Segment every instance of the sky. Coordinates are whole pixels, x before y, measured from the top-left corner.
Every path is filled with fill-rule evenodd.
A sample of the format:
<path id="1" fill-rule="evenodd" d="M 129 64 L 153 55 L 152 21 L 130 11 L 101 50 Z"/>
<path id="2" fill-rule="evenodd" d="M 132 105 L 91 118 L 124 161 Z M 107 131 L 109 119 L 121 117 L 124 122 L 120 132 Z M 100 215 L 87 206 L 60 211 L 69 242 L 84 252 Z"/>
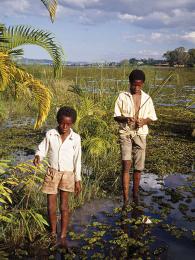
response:
<path id="1" fill-rule="evenodd" d="M 54 24 L 51 23 L 48 12 L 40 0 L 0 0 L 0 8 L 1 18 L 0 22 L 7 26 L 12 25 L 27 25 L 49 31 L 54 35 L 57 42 L 61 44 L 65 52 L 66 60 L 71 61 L 101 62 L 108 61 L 119 61 L 124 59 L 137 58 L 150 58 L 159 59 L 168 50 L 172 50 L 183 45 L 186 49 L 195 48 L 195 0 L 59 0 L 56 18 Z M 48 54 L 39 47 L 29 46 L 24 46 L 25 51 L 24 56 L 28 58 L 41 59 L 45 59 L 49 58 Z"/>

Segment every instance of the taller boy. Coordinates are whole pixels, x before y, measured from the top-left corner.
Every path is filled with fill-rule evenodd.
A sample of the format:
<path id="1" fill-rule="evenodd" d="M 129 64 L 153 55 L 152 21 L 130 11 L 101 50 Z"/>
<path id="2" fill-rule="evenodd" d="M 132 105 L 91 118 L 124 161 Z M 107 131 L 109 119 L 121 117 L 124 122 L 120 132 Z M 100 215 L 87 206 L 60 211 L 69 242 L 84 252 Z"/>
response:
<path id="1" fill-rule="evenodd" d="M 143 85 L 145 81 L 145 75 L 143 71 L 136 69 L 131 72 L 129 76 L 129 80 L 130 88 L 128 92 L 124 92 L 120 93 L 116 101 L 115 106 L 114 118 L 119 124 L 119 132 L 122 160 L 122 179 L 123 191 L 124 205 L 128 205 L 129 195 L 129 187 L 130 177 L 129 172 L 132 164 L 134 168 L 133 177 L 133 197 L 135 200 L 138 196 L 138 193 L 141 175 L 141 173 L 144 169 L 145 157 L 146 141 L 146 137 L 148 133 L 148 125 L 153 121 L 157 120 L 157 119 L 153 103 L 151 97 L 142 90 Z"/>

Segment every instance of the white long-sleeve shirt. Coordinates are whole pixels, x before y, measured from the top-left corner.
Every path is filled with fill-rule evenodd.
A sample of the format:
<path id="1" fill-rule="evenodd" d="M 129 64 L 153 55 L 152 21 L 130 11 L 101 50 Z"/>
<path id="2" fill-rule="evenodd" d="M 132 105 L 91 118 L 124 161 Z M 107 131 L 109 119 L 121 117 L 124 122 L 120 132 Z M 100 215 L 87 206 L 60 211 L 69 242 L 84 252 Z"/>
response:
<path id="1" fill-rule="evenodd" d="M 135 107 L 132 95 L 130 92 L 121 92 L 118 97 L 115 103 L 114 117 L 121 116 L 130 117 L 134 117 L 135 115 Z M 140 118 L 144 118 L 144 119 L 148 118 L 152 120 L 153 121 L 157 120 L 157 118 L 153 103 L 153 102 L 150 96 L 143 91 L 141 91 L 141 99 L 140 110 L 138 116 Z M 131 130 L 128 125 L 127 123 L 119 123 L 119 134 L 129 134 L 133 136 L 138 135 L 146 136 L 148 133 L 148 127 L 149 126 L 145 125 L 137 130 Z"/>
<path id="2" fill-rule="evenodd" d="M 75 181 L 80 181 L 81 179 L 81 140 L 80 135 L 76 133 L 71 129 L 70 133 L 64 141 L 63 143 L 60 136 L 60 135 L 57 129 L 52 129 L 47 132 L 45 137 L 42 142 L 38 145 L 38 148 L 35 154 L 35 155 L 39 155 L 41 160 L 48 155 L 48 158 L 49 166 L 59 171 L 73 171 L 75 175 Z"/>

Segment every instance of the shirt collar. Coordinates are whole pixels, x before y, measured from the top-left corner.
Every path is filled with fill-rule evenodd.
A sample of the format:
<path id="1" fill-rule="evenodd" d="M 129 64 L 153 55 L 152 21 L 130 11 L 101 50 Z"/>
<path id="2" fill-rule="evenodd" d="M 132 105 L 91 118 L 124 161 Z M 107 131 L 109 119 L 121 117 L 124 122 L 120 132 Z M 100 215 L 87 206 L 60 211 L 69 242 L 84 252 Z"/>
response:
<path id="1" fill-rule="evenodd" d="M 68 136 L 69 139 L 72 140 L 73 140 L 73 131 L 71 127 L 70 129 L 70 134 Z M 60 136 L 59 132 L 57 127 L 53 130 L 55 131 L 55 135 Z"/>
<path id="2" fill-rule="evenodd" d="M 141 91 L 141 99 L 143 99 L 147 98 L 147 94 L 142 90 Z M 132 97 L 132 95 L 130 91 L 127 91 L 124 93 L 130 97 Z"/>

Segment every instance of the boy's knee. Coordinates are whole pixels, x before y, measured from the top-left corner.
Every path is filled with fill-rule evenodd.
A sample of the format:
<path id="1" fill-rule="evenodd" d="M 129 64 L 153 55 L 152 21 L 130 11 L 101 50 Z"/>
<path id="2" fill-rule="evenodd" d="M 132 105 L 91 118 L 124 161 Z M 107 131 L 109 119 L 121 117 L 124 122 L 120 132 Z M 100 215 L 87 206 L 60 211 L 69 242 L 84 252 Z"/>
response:
<path id="1" fill-rule="evenodd" d="M 54 205 L 48 205 L 48 211 L 51 213 L 56 213 L 56 206 Z"/>
<path id="2" fill-rule="evenodd" d="M 131 161 L 129 160 L 123 160 L 122 163 L 122 169 L 123 173 L 129 173 L 131 166 Z"/>
<path id="3" fill-rule="evenodd" d="M 63 212 L 69 212 L 69 208 L 68 204 L 61 204 L 60 207 L 60 211 Z"/>

